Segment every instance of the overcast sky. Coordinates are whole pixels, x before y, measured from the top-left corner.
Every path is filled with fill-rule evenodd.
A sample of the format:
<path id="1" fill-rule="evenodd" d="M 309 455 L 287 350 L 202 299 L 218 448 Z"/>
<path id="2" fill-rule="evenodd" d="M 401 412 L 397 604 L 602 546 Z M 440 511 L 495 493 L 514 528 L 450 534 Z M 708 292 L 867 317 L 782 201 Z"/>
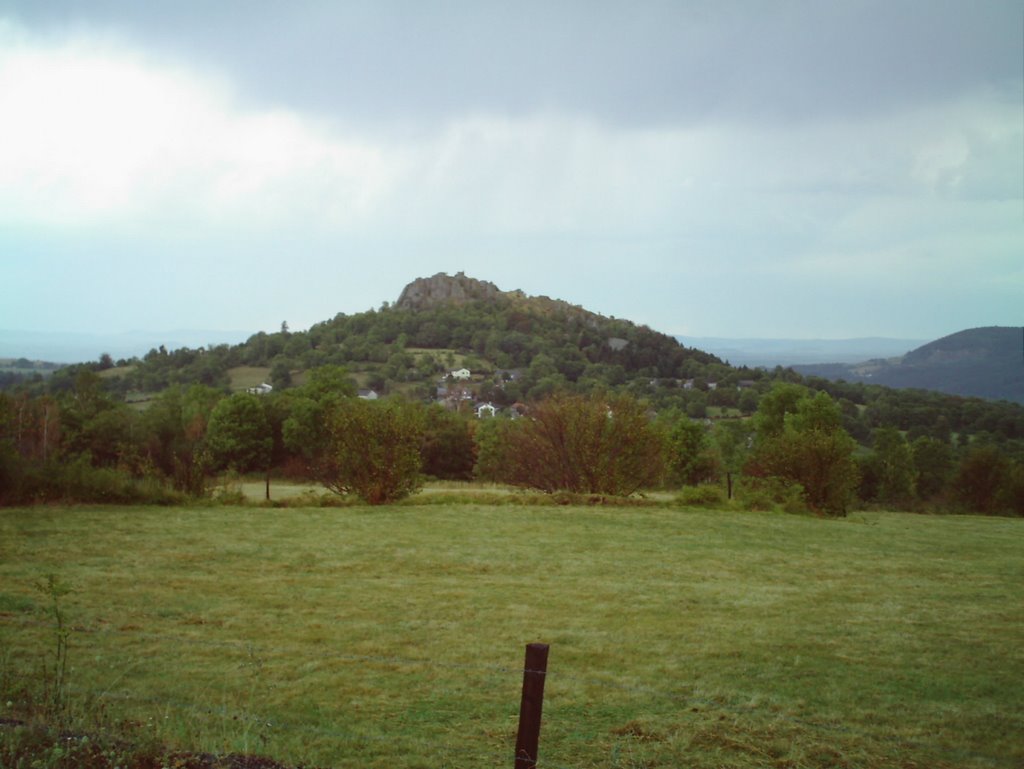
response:
<path id="1" fill-rule="evenodd" d="M 972 326 L 1024 324 L 1024 13 L 1019 0 L 650 2 L 388 2 L 192 0 L 0 0 L 0 329 L 99 332 L 177 329 L 276 330 L 285 319 L 292 329 L 393 301 L 415 277 L 457 271 L 531 294 L 544 294 L 674 334 L 729 337 L 846 338 L 868 336 L 932 339 Z"/>

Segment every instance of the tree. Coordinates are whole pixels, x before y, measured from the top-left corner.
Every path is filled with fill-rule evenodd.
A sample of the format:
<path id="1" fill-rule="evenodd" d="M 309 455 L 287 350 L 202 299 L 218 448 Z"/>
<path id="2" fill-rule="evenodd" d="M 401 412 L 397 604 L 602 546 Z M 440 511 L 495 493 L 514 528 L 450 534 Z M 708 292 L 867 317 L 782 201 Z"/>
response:
<path id="1" fill-rule="evenodd" d="M 723 467 L 726 473 L 728 488 L 728 497 L 732 499 L 732 477 L 741 471 L 746 456 L 752 440 L 752 426 L 748 420 L 720 420 L 715 425 L 711 434 L 712 442 L 717 450 Z"/>
<path id="2" fill-rule="evenodd" d="M 448 411 L 438 405 L 433 405 L 426 409 L 424 441 L 421 449 L 423 472 L 430 477 L 448 480 L 472 480 L 476 454 L 476 449 L 473 437 L 473 422 L 462 415 Z"/>
<path id="3" fill-rule="evenodd" d="M 475 446 L 475 462 L 473 470 L 473 475 L 476 479 L 491 482 L 502 482 L 506 480 L 507 470 L 505 459 L 506 436 L 508 431 L 514 427 L 514 422 L 508 419 L 498 418 L 482 420 L 475 426 L 473 437 Z"/>
<path id="4" fill-rule="evenodd" d="M 686 412 L 688 416 L 694 419 L 704 419 L 707 415 L 707 397 L 705 393 L 697 390 L 692 390 L 687 393 L 686 398 Z"/>
<path id="5" fill-rule="evenodd" d="M 757 441 L 747 467 L 749 474 L 765 477 L 773 476 L 801 486 L 806 502 L 813 510 L 830 515 L 845 515 L 857 483 L 857 467 L 852 455 L 857 445 L 842 428 L 840 409 L 825 392 L 811 396 L 802 388 L 788 384 L 780 384 L 763 397 L 755 421 L 758 428 Z"/>
<path id="6" fill-rule="evenodd" d="M 223 395 L 220 391 L 201 385 L 194 385 L 188 388 L 172 387 L 160 394 L 144 413 L 142 418 L 143 442 L 148 464 L 170 478 L 175 489 L 197 496 L 204 494 L 206 475 L 209 464 L 209 454 L 205 446 L 206 429 L 211 412 Z"/>
<path id="7" fill-rule="evenodd" d="M 740 393 L 738 401 L 738 407 L 744 415 L 751 415 L 757 410 L 759 398 L 757 393 L 754 389 L 747 388 Z"/>
<path id="8" fill-rule="evenodd" d="M 884 427 L 875 429 L 873 436 L 874 457 L 877 463 L 878 482 L 877 495 L 879 501 L 906 505 L 914 497 L 914 467 L 911 449 L 903 435 L 895 427 Z"/>
<path id="9" fill-rule="evenodd" d="M 415 405 L 396 401 L 374 402 L 355 399 L 329 412 L 327 426 L 331 445 L 339 472 L 336 485 L 343 485 L 370 504 L 383 504 L 404 498 L 422 486 L 420 450 L 424 432 L 422 408 Z"/>
<path id="10" fill-rule="evenodd" d="M 341 495 L 353 493 L 372 505 L 396 501 L 416 491 L 422 485 L 420 452 L 424 430 L 422 407 L 393 400 L 374 402 L 349 397 L 318 404 L 309 400 L 297 403 L 295 412 L 285 423 L 285 439 L 291 447 L 306 455 L 312 475 L 327 488 Z"/>
<path id="11" fill-rule="evenodd" d="M 270 499 L 270 469 L 273 440 L 269 422 L 260 396 L 247 393 L 236 393 L 220 401 L 212 411 L 207 429 L 206 443 L 215 467 L 227 467 L 237 472 L 266 471 L 266 498 Z"/>
<path id="12" fill-rule="evenodd" d="M 357 392 L 356 386 L 345 367 L 337 365 L 324 365 L 309 372 L 307 381 L 297 393 L 302 396 L 309 397 L 320 402 L 326 399 L 355 396 Z"/>
<path id="13" fill-rule="evenodd" d="M 676 413 L 671 417 L 665 436 L 665 461 L 668 480 L 673 485 L 694 485 L 713 479 L 716 474 L 716 463 L 711 451 L 711 447 L 706 428 L 702 423 Z"/>
<path id="14" fill-rule="evenodd" d="M 759 441 L 781 434 L 784 430 L 787 415 L 795 414 L 800 403 L 807 398 L 808 392 L 805 388 L 799 385 L 788 383 L 779 383 L 761 398 L 754 420 L 754 424 Z"/>
<path id="15" fill-rule="evenodd" d="M 629 396 L 575 395 L 557 394 L 531 408 L 529 416 L 511 423 L 504 436 L 503 457 L 506 469 L 505 479 L 513 484 L 551 492 L 562 490 L 573 492 L 627 495 L 658 483 L 663 468 L 662 446 L 642 404 Z"/>
<path id="16" fill-rule="evenodd" d="M 293 382 L 291 373 L 291 369 L 287 361 L 282 360 L 278 360 L 274 362 L 269 375 L 270 383 L 274 388 L 281 390 L 285 389 L 291 386 Z"/>
<path id="17" fill-rule="evenodd" d="M 969 511 L 985 514 L 991 514 L 998 511 L 1002 495 L 1012 470 L 1010 461 L 993 446 L 980 446 L 972 449 L 961 462 L 951 483 L 954 498 Z"/>
<path id="18" fill-rule="evenodd" d="M 924 436 L 914 441 L 911 446 L 918 495 L 925 500 L 938 496 L 945 490 L 951 474 L 953 462 L 952 457 L 952 450 L 948 443 L 939 438 Z"/>

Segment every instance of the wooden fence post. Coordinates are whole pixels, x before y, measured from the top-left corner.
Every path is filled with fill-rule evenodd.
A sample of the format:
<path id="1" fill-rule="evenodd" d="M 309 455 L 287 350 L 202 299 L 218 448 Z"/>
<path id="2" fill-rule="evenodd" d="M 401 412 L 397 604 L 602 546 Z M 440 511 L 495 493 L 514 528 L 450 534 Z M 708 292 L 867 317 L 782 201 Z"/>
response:
<path id="1" fill-rule="evenodd" d="M 539 736 L 549 647 L 547 644 L 534 643 L 527 645 L 526 650 L 519 724 L 516 744 L 515 769 L 534 769 L 537 763 Z"/>

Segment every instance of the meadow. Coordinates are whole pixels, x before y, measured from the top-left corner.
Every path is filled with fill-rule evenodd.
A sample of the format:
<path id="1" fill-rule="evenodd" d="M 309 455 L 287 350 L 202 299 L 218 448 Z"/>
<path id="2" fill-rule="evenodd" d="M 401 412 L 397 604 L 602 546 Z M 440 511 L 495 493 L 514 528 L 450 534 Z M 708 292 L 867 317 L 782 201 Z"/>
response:
<path id="1" fill-rule="evenodd" d="M 117 728 L 140 740 L 214 753 L 247 752 L 314 766 L 415 768 L 512 766 L 525 644 L 538 641 L 551 645 L 540 746 L 540 767 L 1018 767 L 1024 764 L 1024 546 L 1024 520 L 861 512 L 837 521 L 783 514 L 652 507 L 535 507 L 457 503 L 416 504 L 332 509 L 238 507 L 162 508 L 47 507 L 0 510 L 0 715 L 15 719 L 31 697 L 49 696 L 60 682 L 79 732 Z M 37 588 L 50 574 L 72 591 L 58 598 L 69 628 L 66 680 L 55 681 L 53 595 Z"/>

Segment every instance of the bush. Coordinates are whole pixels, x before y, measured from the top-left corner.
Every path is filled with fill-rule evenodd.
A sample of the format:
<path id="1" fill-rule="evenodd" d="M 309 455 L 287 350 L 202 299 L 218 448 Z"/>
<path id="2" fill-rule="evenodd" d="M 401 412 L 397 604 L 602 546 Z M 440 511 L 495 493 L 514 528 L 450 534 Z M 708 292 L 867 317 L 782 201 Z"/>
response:
<path id="1" fill-rule="evenodd" d="M 746 510 L 755 511 L 765 511 L 780 510 L 788 513 L 799 514 L 809 513 L 802 486 L 779 478 L 769 477 L 762 478 L 754 477 L 746 477 L 737 492 L 737 498 L 741 507 Z"/>
<path id="2" fill-rule="evenodd" d="M 629 396 L 571 395 L 554 395 L 531 409 L 530 417 L 512 422 L 500 436 L 505 480 L 515 485 L 545 491 L 620 496 L 627 496 L 641 489 L 655 486 L 661 477 L 663 464 L 661 440 L 650 423 L 645 406 Z"/>
<path id="3" fill-rule="evenodd" d="M 727 506 L 728 502 L 725 491 L 718 486 L 710 484 L 701 484 L 703 485 L 683 487 L 675 497 L 675 502 L 681 505 L 699 507 L 722 507 Z"/>
<path id="4" fill-rule="evenodd" d="M 417 405 L 395 401 L 374 402 L 344 397 L 336 401 L 320 404 L 309 402 L 294 411 L 284 425 L 285 439 L 291 448 L 304 454 L 309 462 L 312 475 L 328 489 L 342 496 L 355 494 L 371 505 L 394 502 L 418 490 L 422 484 L 420 451 L 424 433 L 423 409 Z"/>

